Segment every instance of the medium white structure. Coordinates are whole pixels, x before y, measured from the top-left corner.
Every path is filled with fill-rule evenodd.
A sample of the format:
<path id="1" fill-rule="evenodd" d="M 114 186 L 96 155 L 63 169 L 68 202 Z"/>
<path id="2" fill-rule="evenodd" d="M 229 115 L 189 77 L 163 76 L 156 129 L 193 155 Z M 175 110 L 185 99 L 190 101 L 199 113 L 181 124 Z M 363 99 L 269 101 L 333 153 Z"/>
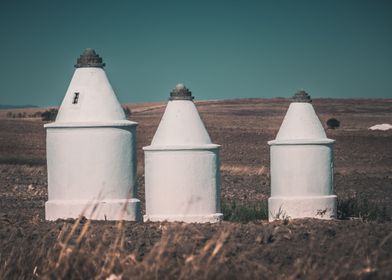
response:
<path id="1" fill-rule="evenodd" d="M 145 184 L 146 210 L 145 221 L 172 221 L 195 222 L 216 222 L 221 220 L 223 216 L 220 212 L 220 176 L 219 145 L 212 144 L 209 136 L 194 104 L 192 94 L 183 84 L 178 84 L 172 92 L 164 114 L 150 146 L 144 147 L 145 155 Z"/>
<path id="2" fill-rule="evenodd" d="M 308 217 L 324 219 L 336 218 L 336 211 L 337 197 L 333 193 L 333 146 L 334 140 L 328 139 L 311 103 L 310 96 L 304 91 L 299 91 L 294 96 L 275 140 L 267 142 L 271 147 L 271 196 L 268 201 L 269 215 L 269 220 L 288 218 L 303 218 Z"/>
<path id="3" fill-rule="evenodd" d="M 93 49 L 86 49 L 77 62 L 75 71 L 59 111 L 55 122 L 45 125 L 47 132 L 48 197 L 45 207 L 47 220 L 54 220 L 60 218 L 76 218 L 81 214 L 91 219 L 104 220 L 138 220 L 140 216 L 140 202 L 136 197 L 136 129 L 137 123 L 126 120 L 123 110 L 113 90 L 103 69 L 105 65 Z"/>

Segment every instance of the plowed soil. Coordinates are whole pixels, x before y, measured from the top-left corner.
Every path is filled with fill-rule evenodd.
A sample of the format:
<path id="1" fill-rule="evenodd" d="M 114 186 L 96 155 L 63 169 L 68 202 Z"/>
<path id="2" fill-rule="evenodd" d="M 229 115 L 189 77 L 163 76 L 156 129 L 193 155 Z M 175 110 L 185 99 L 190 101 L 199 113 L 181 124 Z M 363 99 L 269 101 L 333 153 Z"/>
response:
<path id="1" fill-rule="evenodd" d="M 310 219 L 269 223 L 263 219 L 245 223 L 224 221 L 218 224 L 99 222 L 82 219 L 51 222 L 45 221 L 44 204 L 47 199 L 47 184 L 44 123 L 37 119 L 13 119 L 1 118 L 0 126 L 0 279 L 179 279 L 337 279 L 392 279 L 392 222 L 387 219 L 371 221 L 359 216 L 346 220 L 325 221 Z M 266 200 L 270 193 L 268 140 L 274 139 L 289 104 L 286 99 L 242 99 L 238 100 L 197 102 L 198 108 L 213 141 L 221 145 L 222 203 L 255 203 Z M 385 209 L 387 215 L 392 217 L 392 131 L 372 131 L 368 129 L 372 125 L 392 122 L 392 100 L 352 100 L 316 99 L 313 104 L 323 124 L 330 118 L 335 117 L 342 123 L 340 128 L 327 131 L 328 137 L 337 140 L 335 147 L 335 191 L 339 198 L 366 197 L 369 204 Z M 149 145 L 165 108 L 165 104 L 146 104 L 136 106 L 131 104 L 133 112 L 130 118 L 138 123 L 138 155 L 139 195 L 144 207 L 143 146 Z"/>

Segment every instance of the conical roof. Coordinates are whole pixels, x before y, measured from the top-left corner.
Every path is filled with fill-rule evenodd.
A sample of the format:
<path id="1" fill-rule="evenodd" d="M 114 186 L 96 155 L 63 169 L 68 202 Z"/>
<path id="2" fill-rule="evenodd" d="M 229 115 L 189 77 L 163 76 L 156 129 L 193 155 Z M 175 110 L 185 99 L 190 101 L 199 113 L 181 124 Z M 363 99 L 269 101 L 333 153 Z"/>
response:
<path id="1" fill-rule="evenodd" d="M 155 147 L 168 148 L 195 148 L 205 146 L 217 147 L 219 145 L 212 144 L 210 137 L 202 121 L 195 105 L 192 101 L 193 97 L 188 89 L 182 84 L 178 84 L 175 89 L 171 92 L 171 96 L 159 125 L 152 141 L 151 146 L 145 148 L 147 149 Z"/>
<path id="2" fill-rule="evenodd" d="M 104 64 L 101 57 L 92 49 L 86 49 L 77 61 L 76 68 L 66 93 L 59 110 L 55 123 L 48 126 L 55 126 L 55 124 L 72 123 L 99 123 L 119 121 L 127 122 L 124 112 L 113 90 L 106 74 L 103 68 Z"/>
<path id="3" fill-rule="evenodd" d="M 333 142 L 333 140 L 327 138 L 323 127 L 311 103 L 312 101 L 309 95 L 305 91 L 301 90 L 295 94 L 289 107 L 275 140 L 268 143 L 275 144 L 289 142 L 303 143 L 312 142 Z"/>

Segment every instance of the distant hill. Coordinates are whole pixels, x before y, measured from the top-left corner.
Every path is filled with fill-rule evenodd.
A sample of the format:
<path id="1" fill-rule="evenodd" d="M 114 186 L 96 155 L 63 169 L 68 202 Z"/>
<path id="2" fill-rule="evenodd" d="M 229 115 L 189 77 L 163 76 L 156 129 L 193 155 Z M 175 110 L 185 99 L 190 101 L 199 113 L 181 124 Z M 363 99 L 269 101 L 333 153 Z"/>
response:
<path id="1" fill-rule="evenodd" d="M 34 105 L 26 104 L 28 105 L 4 105 L 0 104 L 0 109 L 13 109 L 30 108 L 38 108 L 38 106 Z"/>

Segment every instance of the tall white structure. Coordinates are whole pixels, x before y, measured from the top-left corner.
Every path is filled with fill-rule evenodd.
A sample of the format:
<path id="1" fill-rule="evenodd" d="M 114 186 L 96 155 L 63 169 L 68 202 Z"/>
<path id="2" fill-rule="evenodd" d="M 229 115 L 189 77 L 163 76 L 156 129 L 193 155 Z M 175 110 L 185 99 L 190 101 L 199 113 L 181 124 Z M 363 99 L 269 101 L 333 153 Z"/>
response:
<path id="1" fill-rule="evenodd" d="M 126 120 L 123 110 L 113 90 L 103 69 L 105 65 L 93 49 L 86 49 L 77 61 L 76 68 L 68 89 L 60 108 L 55 122 L 45 125 L 47 132 L 48 197 L 45 207 L 47 220 L 54 220 L 60 218 L 76 218 L 81 214 L 91 219 L 104 220 L 138 220 L 140 216 L 140 202 L 136 197 L 136 129 L 137 123 Z"/>
<path id="2" fill-rule="evenodd" d="M 164 114 L 150 146 L 144 147 L 145 155 L 145 184 L 146 210 L 145 221 L 158 221 L 209 222 L 216 222 L 221 220 L 223 216 L 220 212 L 220 178 L 219 145 L 213 144 L 195 107 L 191 93 L 184 85 L 178 84 L 172 92 Z"/>
<path id="3" fill-rule="evenodd" d="M 294 96 L 275 140 L 267 142 L 271 147 L 271 196 L 268 201 L 269 215 L 269 220 L 288 218 L 303 218 L 308 217 L 324 219 L 336 218 L 336 211 L 337 197 L 333 193 L 333 146 L 334 140 L 328 139 L 311 103 L 311 97 L 304 91 L 299 91 Z"/>

